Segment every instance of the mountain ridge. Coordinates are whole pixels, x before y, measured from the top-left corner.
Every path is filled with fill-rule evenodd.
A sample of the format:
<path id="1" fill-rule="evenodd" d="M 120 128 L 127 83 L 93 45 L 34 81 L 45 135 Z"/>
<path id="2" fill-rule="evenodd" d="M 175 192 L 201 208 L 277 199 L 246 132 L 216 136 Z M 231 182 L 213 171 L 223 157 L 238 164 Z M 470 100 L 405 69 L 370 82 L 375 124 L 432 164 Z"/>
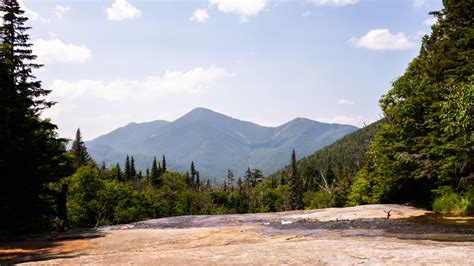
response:
<path id="1" fill-rule="evenodd" d="M 335 141 L 339 138 L 356 130 L 355 126 L 324 123 L 300 117 L 294 119 L 276 127 L 261 126 L 255 123 L 241 120 L 216 112 L 206 108 L 198 107 L 189 112 L 172 122 L 161 120 L 139 123 L 129 123 L 86 143 L 90 153 L 95 160 L 99 162 L 103 161 L 107 164 L 122 163 L 127 153 L 134 156 L 137 168 L 144 170 L 149 166 L 154 156 L 166 155 L 169 167 L 176 170 L 183 171 L 187 170 L 190 163 L 194 161 L 203 176 L 219 179 L 225 177 L 227 169 L 231 169 L 237 176 L 243 173 L 247 167 L 258 168 L 266 174 L 271 173 L 283 167 L 287 162 L 291 149 L 296 149 L 301 157 L 309 154 Z"/>

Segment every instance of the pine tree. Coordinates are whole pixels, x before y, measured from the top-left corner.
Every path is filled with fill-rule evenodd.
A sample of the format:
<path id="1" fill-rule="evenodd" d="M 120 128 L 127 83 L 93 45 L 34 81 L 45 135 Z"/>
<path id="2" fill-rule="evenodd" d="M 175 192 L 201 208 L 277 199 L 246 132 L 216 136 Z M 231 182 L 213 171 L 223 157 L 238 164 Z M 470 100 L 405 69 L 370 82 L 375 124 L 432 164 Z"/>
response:
<path id="1" fill-rule="evenodd" d="M 296 154 L 294 149 L 292 152 L 290 164 L 288 174 L 288 198 L 287 207 L 289 210 L 293 210 L 302 209 L 303 205 L 302 200 L 302 193 L 303 195 L 301 180 L 297 170 Z"/>
<path id="2" fill-rule="evenodd" d="M 460 192 L 466 191 L 470 188 L 462 185 L 464 180 L 473 180 L 474 172 L 474 139 L 472 135 L 474 128 L 473 88 L 474 78 L 474 23 L 473 18 L 474 0 L 443 0 L 444 10 L 430 13 L 438 19 L 433 26 L 431 35 L 423 37 L 419 55 L 410 63 L 404 74 L 395 81 L 387 94 L 382 97 L 379 103 L 387 121 L 381 125 L 369 149 L 365 166 L 360 172 L 352 190 L 351 200 L 353 204 L 388 202 L 399 203 L 409 202 L 429 206 L 438 189 L 446 190 L 446 188 Z"/>
<path id="3" fill-rule="evenodd" d="M 85 165 L 90 161 L 91 161 L 91 158 L 87 151 L 87 149 L 84 142 L 83 142 L 80 129 L 77 129 L 76 134 L 75 140 L 74 140 L 72 145 L 71 152 L 74 157 L 74 161 L 77 168 Z"/>
<path id="4" fill-rule="evenodd" d="M 103 161 L 101 165 L 101 171 L 105 171 L 107 168 L 105 162 Z"/>
<path id="5" fill-rule="evenodd" d="M 234 175 L 232 171 L 229 168 L 227 175 L 227 183 L 229 187 L 233 188 L 234 179 Z"/>
<path id="6" fill-rule="evenodd" d="M 123 176 L 120 165 L 121 164 L 117 163 L 114 170 L 115 170 L 113 175 L 115 180 L 121 181 Z"/>
<path id="7" fill-rule="evenodd" d="M 161 163 L 162 173 L 163 173 L 167 171 L 167 167 L 165 155 L 163 153 L 162 158 L 162 165 Z"/>
<path id="8" fill-rule="evenodd" d="M 195 166 L 193 161 L 191 162 L 190 171 L 190 176 L 191 184 L 195 185 L 193 184 L 195 184 L 194 181 L 195 183 L 196 173 L 197 173 L 196 170 Z"/>
<path id="9" fill-rule="evenodd" d="M 137 176 L 137 172 L 135 166 L 135 161 L 133 156 L 131 156 L 130 165 L 130 177 L 133 178 Z"/>
<path id="10" fill-rule="evenodd" d="M 159 171 L 156 158 L 155 156 L 154 159 L 152 163 L 151 171 L 150 172 L 150 176 L 152 184 L 156 187 L 159 187 L 161 184 L 161 179 L 159 173 Z"/>
<path id="11" fill-rule="evenodd" d="M 161 163 L 158 163 L 158 176 L 160 176 L 161 177 L 163 173 L 163 169 L 162 168 Z"/>
<path id="12" fill-rule="evenodd" d="M 70 174 L 70 168 L 65 152 L 66 140 L 58 138 L 56 131 L 57 127 L 49 121 L 40 117 L 41 112 L 54 104 L 45 98 L 51 91 L 42 88 L 41 83 L 33 75 L 33 70 L 42 67 L 35 62 L 36 56 L 32 54 L 31 44 L 27 32 L 30 28 L 24 25 L 27 20 L 17 0 L 3 0 L 0 9 L 1 20 L 0 35 L 2 42 L 0 48 L 0 180 L 0 207 L 1 213 L 0 228 L 10 233 L 47 227 L 52 219 L 51 215 L 54 211 L 52 192 L 47 184 Z"/>
<path id="13" fill-rule="evenodd" d="M 124 166 L 125 178 L 126 180 L 130 180 L 131 178 L 131 167 L 129 154 L 128 156 L 127 154 Z"/>
<path id="14" fill-rule="evenodd" d="M 239 193 L 239 195 L 242 191 L 242 180 L 240 176 L 237 181 L 237 190 Z"/>
<path id="15" fill-rule="evenodd" d="M 197 191 L 201 190 L 200 189 L 201 184 L 199 171 L 196 171 L 196 181 L 195 186 Z"/>

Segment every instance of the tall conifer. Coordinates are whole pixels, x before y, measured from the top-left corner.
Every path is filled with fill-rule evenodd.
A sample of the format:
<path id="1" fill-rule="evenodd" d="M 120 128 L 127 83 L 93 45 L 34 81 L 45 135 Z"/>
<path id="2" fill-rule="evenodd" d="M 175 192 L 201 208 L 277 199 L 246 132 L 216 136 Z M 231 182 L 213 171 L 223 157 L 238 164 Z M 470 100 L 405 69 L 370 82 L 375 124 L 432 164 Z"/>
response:
<path id="1" fill-rule="evenodd" d="M 0 230 L 6 230 L 10 233 L 48 227 L 54 207 L 52 198 L 53 194 L 47 183 L 56 181 L 60 178 L 69 174 L 66 161 L 65 146 L 65 140 L 57 138 L 56 125 L 40 117 L 41 112 L 54 104 L 45 98 L 51 91 L 42 88 L 41 83 L 33 74 L 33 70 L 42 67 L 35 62 L 36 58 L 32 51 L 27 31 L 31 28 L 25 26 L 27 19 L 17 0 L 3 0 L 0 6 L 1 23 L 0 30 L 0 35 L 2 42 L 0 48 L 0 144 L 0 207 L 1 213 Z"/>
<path id="2" fill-rule="evenodd" d="M 86 165 L 91 159 L 91 158 L 88 152 L 82 137 L 80 129 L 77 129 L 76 134 L 76 136 L 72 144 L 71 151 L 71 152 L 74 157 L 75 167 L 80 167 Z"/>
<path id="3" fill-rule="evenodd" d="M 302 196 L 303 192 L 302 189 L 301 179 L 297 170 L 296 154 L 294 149 L 292 152 L 290 164 L 288 174 L 288 191 L 287 208 L 290 210 L 295 210 L 303 208 Z"/>

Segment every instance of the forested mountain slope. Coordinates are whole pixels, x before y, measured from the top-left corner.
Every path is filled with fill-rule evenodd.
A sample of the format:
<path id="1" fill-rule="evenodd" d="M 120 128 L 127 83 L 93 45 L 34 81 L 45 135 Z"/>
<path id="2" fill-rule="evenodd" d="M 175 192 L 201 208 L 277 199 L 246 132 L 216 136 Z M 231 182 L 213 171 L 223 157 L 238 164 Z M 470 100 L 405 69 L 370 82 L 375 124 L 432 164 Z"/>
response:
<path id="1" fill-rule="evenodd" d="M 197 108 L 173 122 L 159 121 L 139 124 L 133 123 L 113 131 L 87 143 L 88 149 L 93 158 L 99 163 L 105 161 L 107 165 L 123 163 L 126 153 L 134 157 L 138 168 L 144 170 L 149 167 L 154 156 L 166 155 L 168 166 L 179 171 L 187 171 L 192 160 L 198 166 L 201 176 L 212 179 L 225 177 L 229 168 L 237 174 L 243 174 L 248 167 L 257 168 L 267 174 L 275 171 L 285 165 L 293 147 L 298 151 L 300 156 L 308 155 L 319 149 L 356 130 L 355 126 L 322 123 L 302 118 L 298 118 L 277 127 L 265 127 L 249 122 L 238 120 L 204 108 Z"/>

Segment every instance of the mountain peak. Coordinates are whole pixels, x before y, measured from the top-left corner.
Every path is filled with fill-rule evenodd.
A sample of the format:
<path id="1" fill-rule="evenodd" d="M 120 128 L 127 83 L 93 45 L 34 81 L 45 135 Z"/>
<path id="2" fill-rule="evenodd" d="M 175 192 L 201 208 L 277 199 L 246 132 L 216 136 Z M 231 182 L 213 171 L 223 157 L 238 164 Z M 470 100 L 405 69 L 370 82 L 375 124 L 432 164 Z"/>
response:
<path id="1" fill-rule="evenodd" d="M 188 114 L 195 113 L 205 113 L 218 114 L 218 113 L 210 109 L 202 107 L 197 107 L 195 108 L 188 113 Z"/>
<path id="2" fill-rule="evenodd" d="M 206 120 L 221 119 L 225 118 L 229 119 L 233 119 L 232 118 L 225 115 L 206 108 L 201 107 L 197 107 L 192 110 L 177 120 L 176 121 L 184 120 L 187 121 L 192 120 L 199 121 Z"/>

